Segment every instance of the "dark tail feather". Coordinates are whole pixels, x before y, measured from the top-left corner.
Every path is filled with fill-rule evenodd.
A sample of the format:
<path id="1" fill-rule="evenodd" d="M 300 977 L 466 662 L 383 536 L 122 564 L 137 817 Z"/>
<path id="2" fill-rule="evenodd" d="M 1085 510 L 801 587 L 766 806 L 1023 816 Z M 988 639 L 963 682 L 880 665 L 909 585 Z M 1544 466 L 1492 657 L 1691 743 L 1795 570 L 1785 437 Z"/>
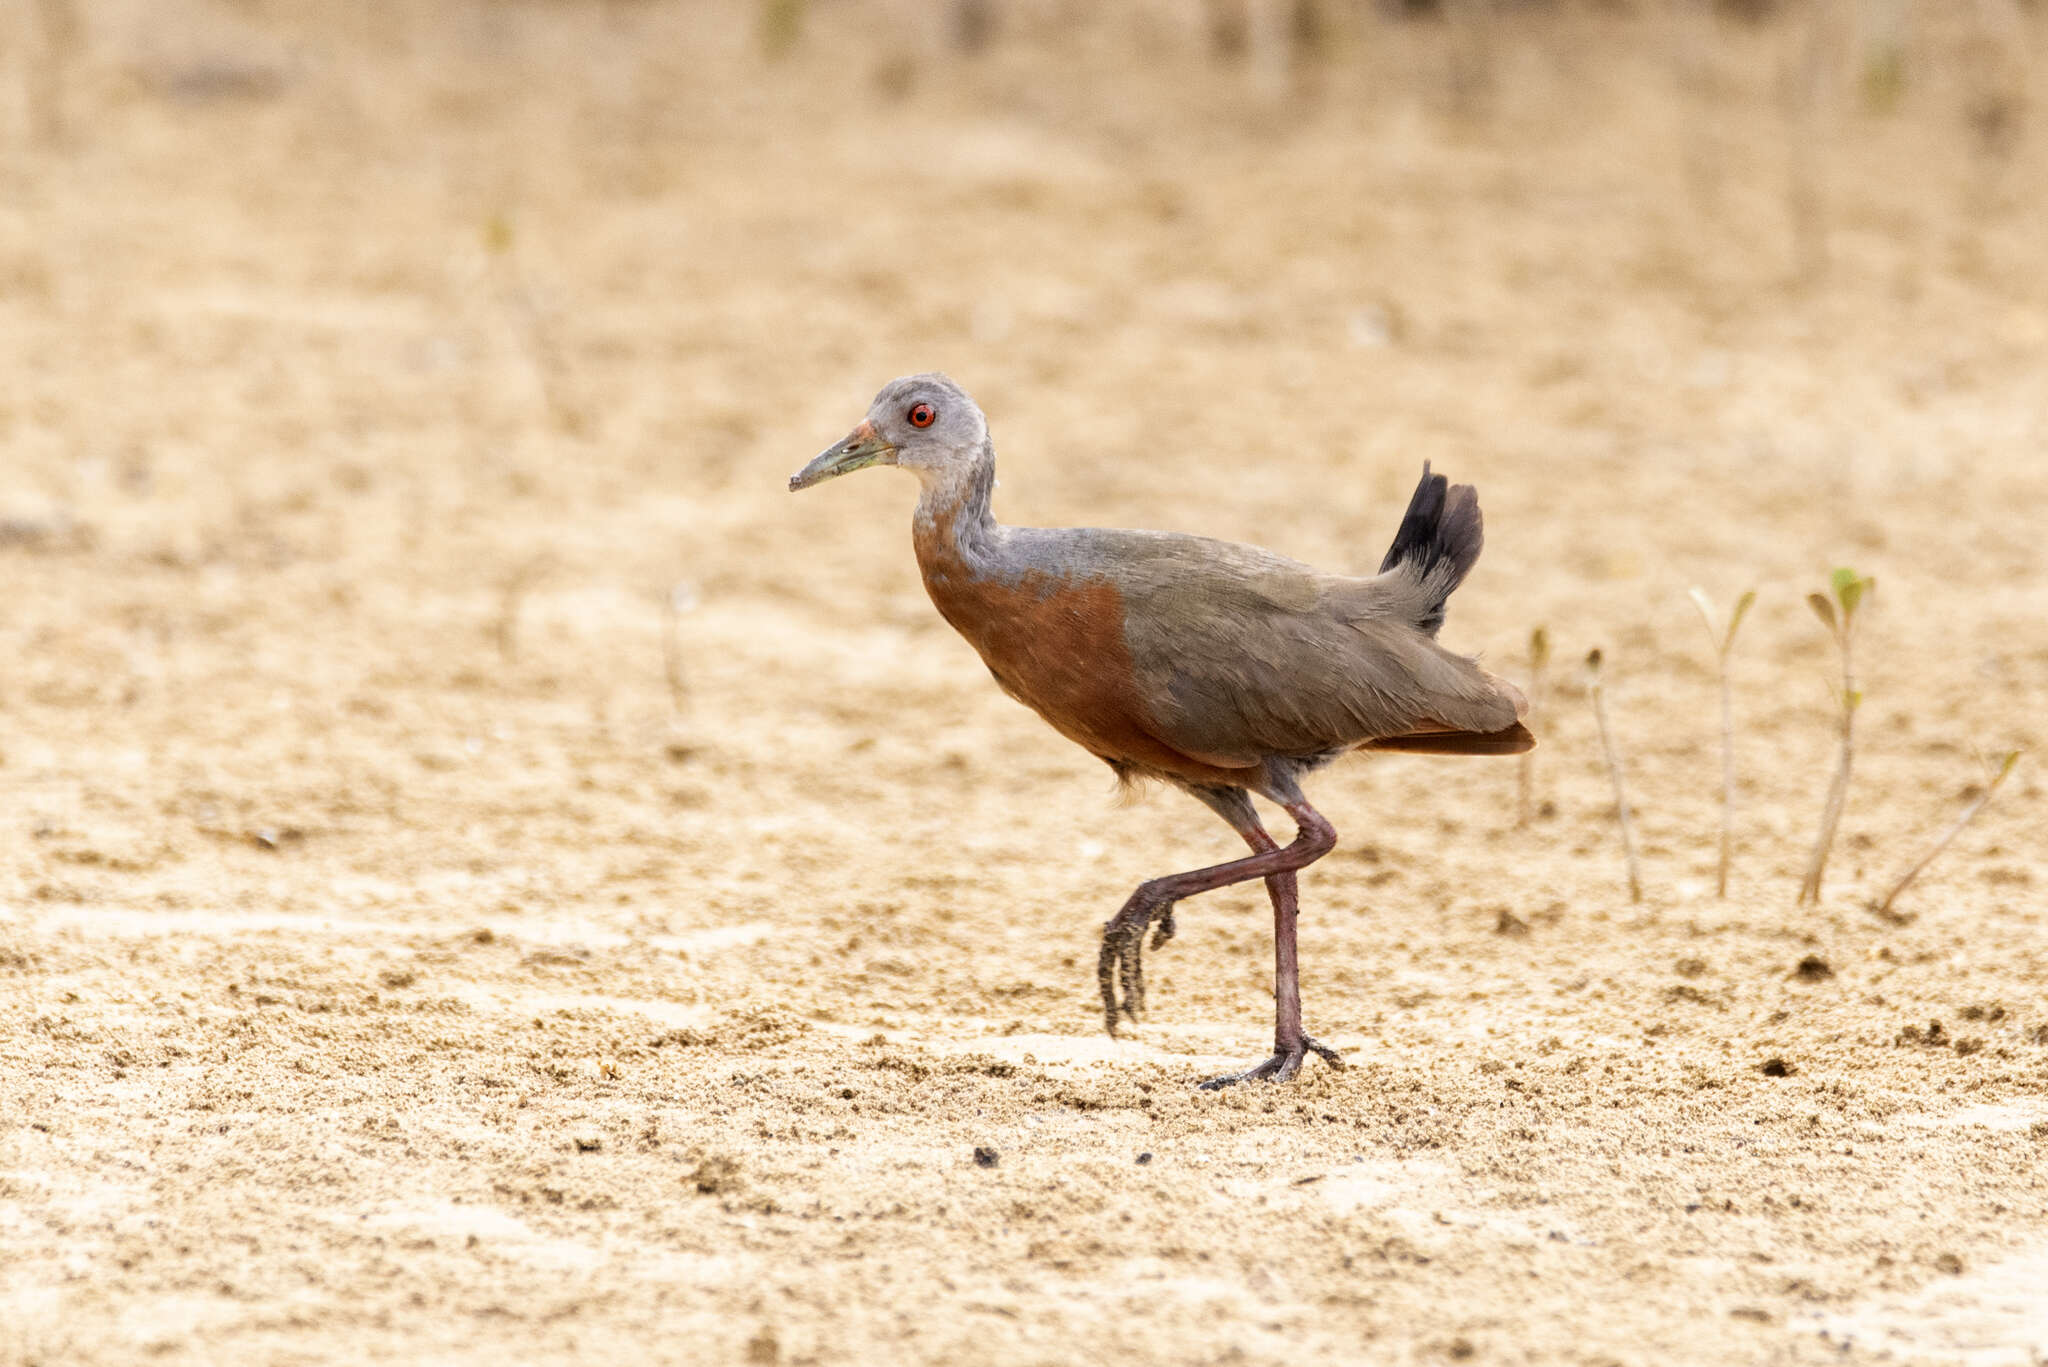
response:
<path id="1" fill-rule="evenodd" d="M 1445 602 L 1475 564 L 1483 544 L 1483 524 L 1475 489 L 1468 485 L 1449 485 L 1445 477 L 1432 474 L 1427 463 L 1392 544 L 1379 568 L 1382 574 L 1398 568 L 1427 587 L 1428 595 L 1415 625 L 1430 635 L 1436 634 L 1444 621 Z"/>

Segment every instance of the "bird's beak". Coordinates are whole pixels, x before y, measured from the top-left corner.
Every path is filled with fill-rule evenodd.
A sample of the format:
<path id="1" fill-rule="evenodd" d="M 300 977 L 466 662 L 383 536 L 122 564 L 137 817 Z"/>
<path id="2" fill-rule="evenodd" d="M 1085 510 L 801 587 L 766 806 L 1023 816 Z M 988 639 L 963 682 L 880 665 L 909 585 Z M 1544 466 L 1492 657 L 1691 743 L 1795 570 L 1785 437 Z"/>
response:
<path id="1" fill-rule="evenodd" d="M 893 463 L 898 449 L 881 437 L 870 421 L 864 421 L 845 438 L 823 452 L 789 479 L 789 488 L 793 493 L 838 476 L 878 463 Z"/>

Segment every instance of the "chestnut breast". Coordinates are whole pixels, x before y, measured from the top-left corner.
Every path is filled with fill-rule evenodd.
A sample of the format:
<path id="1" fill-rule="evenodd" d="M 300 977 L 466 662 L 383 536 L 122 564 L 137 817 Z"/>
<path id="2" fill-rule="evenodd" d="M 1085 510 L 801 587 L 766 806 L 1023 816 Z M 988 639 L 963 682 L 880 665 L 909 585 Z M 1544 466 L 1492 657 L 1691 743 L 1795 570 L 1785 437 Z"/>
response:
<path id="1" fill-rule="evenodd" d="M 1123 597 L 1110 577 L 1033 569 L 999 575 L 980 571 L 960 558 L 945 528 L 921 529 L 914 539 L 925 586 L 940 615 L 974 646 L 1004 691 L 1038 712 L 1055 729 L 1103 760 L 1205 784 L 1244 785 L 1257 770 L 1222 769 L 1187 756 L 1159 739 L 1150 728 L 1125 638 Z"/>

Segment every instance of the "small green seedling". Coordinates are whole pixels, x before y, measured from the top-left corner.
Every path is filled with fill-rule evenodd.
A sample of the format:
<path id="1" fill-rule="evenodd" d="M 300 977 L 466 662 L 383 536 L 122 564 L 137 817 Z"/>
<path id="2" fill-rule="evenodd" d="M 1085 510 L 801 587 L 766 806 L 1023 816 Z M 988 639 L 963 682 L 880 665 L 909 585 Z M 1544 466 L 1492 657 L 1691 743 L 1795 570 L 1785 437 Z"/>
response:
<path id="1" fill-rule="evenodd" d="M 1531 715 L 1539 710 L 1544 690 L 1545 672 L 1550 656 L 1550 645 L 1546 628 L 1539 625 L 1532 630 L 1529 643 L 1530 671 L 1528 702 Z M 1534 749 L 1521 754 L 1518 777 L 1518 826 L 1527 826 L 1532 821 L 1534 813 Z"/>
<path id="2" fill-rule="evenodd" d="M 1840 711 L 1838 760 L 1824 806 L 1821 825 L 1797 901 L 1802 905 L 1819 903 L 1827 861 L 1845 803 L 1853 762 L 1854 720 L 1863 697 L 1854 680 L 1853 647 L 1858 608 L 1875 588 L 1875 580 L 1845 567 L 1834 570 L 1830 579 L 1831 596 L 1817 592 L 1808 595 L 1808 604 L 1836 641 L 1841 659 L 1841 682 L 1836 693 Z"/>
<path id="3" fill-rule="evenodd" d="M 1590 691 L 1603 752 L 1613 785 L 1619 823 L 1623 838 L 1631 903 L 1639 903 L 1642 898 L 1639 862 L 1631 813 L 1626 794 L 1622 767 L 1608 726 L 1602 675 L 1603 653 L 1597 647 L 1586 656 Z"/>
<path id="4" fill-rule="evenodd" d="M 1893 904 L 1915 878 L 1928 867 L 1986 806 L 2015 767 L 2022 754 L 2019 750 L 2005 752 L 1994 769 L 1987 765 L 1984 783 L 1976 795 L 1926 853 L 1901 876 L 1882 899 L 1872 905 L 1872 911 L 1881 917 L 1897 922 L 1907 920 L 1891 910 Z"/>
<path id="5" fill-rule="evenodd" d="M 1702 588 L 1693 587 L 1690 596 L 1700 614 L 1715 650 L 1720 703 L 1722 742 L 1722 808 L 1716 896 L 1725 900 L 1731 855 L 1735 780 L 1732 704 L 1728 664 L 1733 641 L 1746 613 L 1755 601 L 1755 589 L 1745 591 L 1735 603 L 1724 629 L 1717 624 L 1713 605 Z"/>

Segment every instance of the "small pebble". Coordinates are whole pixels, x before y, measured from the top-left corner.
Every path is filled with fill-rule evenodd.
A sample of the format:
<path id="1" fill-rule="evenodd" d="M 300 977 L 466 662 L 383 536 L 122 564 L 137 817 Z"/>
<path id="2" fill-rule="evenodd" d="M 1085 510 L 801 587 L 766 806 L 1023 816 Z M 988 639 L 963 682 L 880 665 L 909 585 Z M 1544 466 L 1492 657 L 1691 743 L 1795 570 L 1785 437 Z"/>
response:
<path id="1" fill-rule="evenodd" d="M 1138 1154 L 1135 1161 L 1139 1165 L 1147 1165 L 1151 1162 L 1153 1157 L 1152 1153 L 1148 1151 Z"/>
<path id="2" fill-rule="evenodd" d="M 999 1154 L 996 1149 L 986 1146 L 977 1146 L 973 1152 L 973 1158 L 976 1165 L 983 1168 L 993 1168 L 998 1164 Z"/>

